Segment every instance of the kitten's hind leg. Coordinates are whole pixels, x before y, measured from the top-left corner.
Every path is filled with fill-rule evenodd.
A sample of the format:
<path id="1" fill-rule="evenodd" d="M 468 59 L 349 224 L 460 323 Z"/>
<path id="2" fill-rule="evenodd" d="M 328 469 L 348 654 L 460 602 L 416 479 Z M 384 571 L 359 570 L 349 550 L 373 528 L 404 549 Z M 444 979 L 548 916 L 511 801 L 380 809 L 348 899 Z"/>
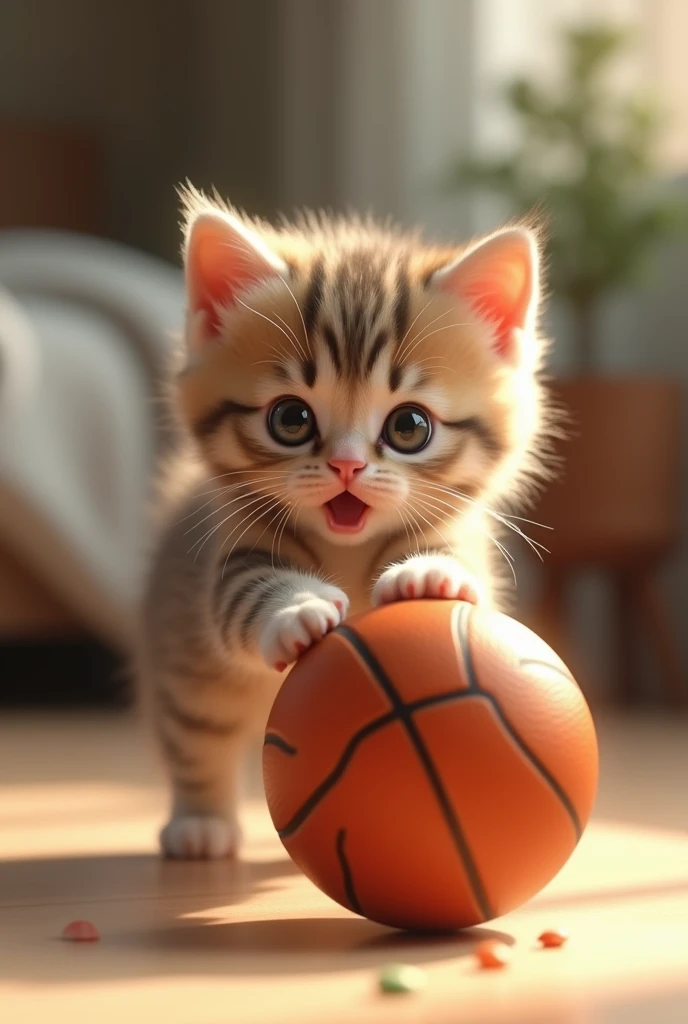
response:
<path id="1" fill-rule="evenodd" d="M 232 704 L 226 698 L 220 702 L 221 694 L 212 692 L 221 687 L 206 682 L 202 702 L 198 692 L 193 693 L 193 711 L 187 687 L 169 681 L 156 692 L 157 715 L 156 727 L 164 757 L 172 782 L 173 796 L 171 817 L 159 835 L 162 852 L 169 857 L 186 859 L 203 858 L 214 859 L 234 856 L 238 851 L 241 835 L 237 814 L 238 784 L 241 757 L 245 747 L 245 727 L 242 718 L 233 718 L 220 707 Z"/>

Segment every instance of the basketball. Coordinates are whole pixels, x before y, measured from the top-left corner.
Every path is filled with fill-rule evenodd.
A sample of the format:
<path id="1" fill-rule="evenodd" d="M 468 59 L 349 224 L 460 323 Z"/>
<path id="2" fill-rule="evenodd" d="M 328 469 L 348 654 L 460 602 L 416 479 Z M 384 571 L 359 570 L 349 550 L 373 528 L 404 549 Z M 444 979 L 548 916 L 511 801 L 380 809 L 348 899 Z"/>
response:
<path id="1" fill-rule="evenodd" d="M 323 892 L 349 910 L 383 924 L 409 930 L 444 931 L 468 927 L 498 917 L 533 896 L 553 878 L 571 855 L 589 819 L 597 787 L 598 761 L 595 731 L 586 700 L 565 665 L 543 640 L 508 616 L 456 601 L 424 600 L 394 603 L 349 619 L 305 654 L 284 681 L 269 716 L 263 753 L 265 791 L 272 821 L 291 859 Z"/>

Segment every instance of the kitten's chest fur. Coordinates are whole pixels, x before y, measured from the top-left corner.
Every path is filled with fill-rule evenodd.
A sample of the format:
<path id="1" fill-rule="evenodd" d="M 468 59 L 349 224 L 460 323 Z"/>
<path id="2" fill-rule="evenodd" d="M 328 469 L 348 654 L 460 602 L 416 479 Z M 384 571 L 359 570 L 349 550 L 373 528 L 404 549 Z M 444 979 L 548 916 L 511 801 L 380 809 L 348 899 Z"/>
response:
<path id="1" fill-rule="evenodd" d="M 313 550 L 319 556 L 320 570 L 325 577 L 346 592 L 350 600 L 350 614 L 357 614 L 369 608 L 372 588 L 378 571 L 379 553 L 381 546 L 379 537 L 375 544 L 356 546 L 344 546 L 328 545 L 321 542 L 312 544 Z"/>

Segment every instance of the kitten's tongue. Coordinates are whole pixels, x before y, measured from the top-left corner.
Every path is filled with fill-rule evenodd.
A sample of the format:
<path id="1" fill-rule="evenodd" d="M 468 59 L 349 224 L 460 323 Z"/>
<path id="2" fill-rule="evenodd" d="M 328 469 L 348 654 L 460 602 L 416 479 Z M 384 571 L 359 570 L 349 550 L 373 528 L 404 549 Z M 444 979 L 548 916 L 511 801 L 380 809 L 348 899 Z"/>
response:
<path id="1" fill-rule="evenodd" d="M 344 491 L 326 504 L 331 512 L 331 518 L 335 525 L 345 527 L 355 527 L 359 522 L 364 512 L 368 507 L 365 503 L 348 491 Z"/>

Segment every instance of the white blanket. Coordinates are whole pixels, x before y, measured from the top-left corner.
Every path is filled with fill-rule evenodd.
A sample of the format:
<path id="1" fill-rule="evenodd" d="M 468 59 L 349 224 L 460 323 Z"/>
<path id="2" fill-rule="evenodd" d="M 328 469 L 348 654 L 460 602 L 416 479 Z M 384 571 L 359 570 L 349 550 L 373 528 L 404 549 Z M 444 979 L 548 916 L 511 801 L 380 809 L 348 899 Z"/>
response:
<path id="1" fill-rule="evenodd" d="M 120 245 L 91 238 L 55 232 L 0 231 L 0 535 L 99 638 L 126 651 L 132 643 L 134 614 L 149 542 L 149 498 L 158 445 L 160 410 L 158 388 L 182 321 L 184 300 L 181 274 L 176 268 Z"/>

